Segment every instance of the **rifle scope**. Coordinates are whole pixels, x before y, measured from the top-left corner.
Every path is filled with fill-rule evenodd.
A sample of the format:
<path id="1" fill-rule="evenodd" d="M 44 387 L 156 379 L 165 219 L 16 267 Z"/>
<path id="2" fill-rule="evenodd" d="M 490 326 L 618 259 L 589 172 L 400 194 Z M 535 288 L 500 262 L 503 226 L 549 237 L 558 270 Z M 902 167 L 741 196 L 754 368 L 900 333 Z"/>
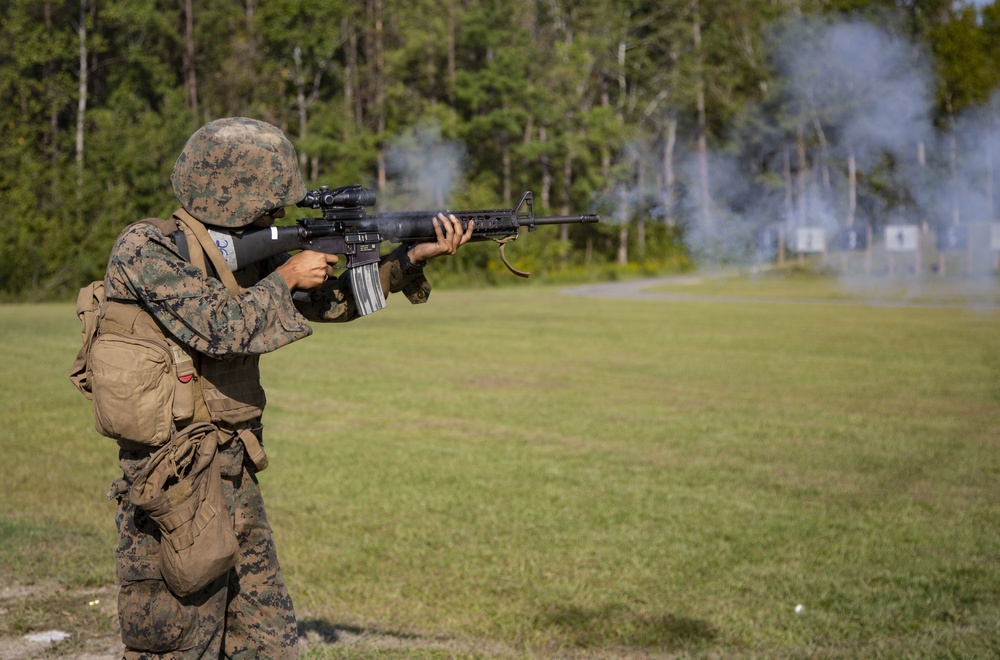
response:
<path id="1" fill-rule="evenodd" d="M 376 204 L 376 194 L 374 190 L 366 188 L 358 184 L 331 189 L 327 186 L 322 186 L 317 190 L 308 191 L 305 197 L 297 203 L 298 207 L 323 209 L 336 208 L 371 207 Z"/>

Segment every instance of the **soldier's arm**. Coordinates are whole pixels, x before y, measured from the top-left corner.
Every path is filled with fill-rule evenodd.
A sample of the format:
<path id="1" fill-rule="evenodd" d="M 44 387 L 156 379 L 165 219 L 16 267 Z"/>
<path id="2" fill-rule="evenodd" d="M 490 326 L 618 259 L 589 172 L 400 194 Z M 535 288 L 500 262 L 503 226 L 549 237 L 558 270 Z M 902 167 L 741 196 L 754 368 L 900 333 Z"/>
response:
<path id="1" fill-rule="evenodd" d="M 297 292 L 294 298 L 295 306 L 309 321 L 330 322 L 347 322 L 359 317 L 350 283 L 349 275 L 346 271 L 338 277 L 331 278 L 316 289 Z M 381 258 L 379 268 L 379 275 L 383 293 L 387 296 L 392 293 L 402 293 L 413 304 L 423 303 L 428 299 L 431 287 L 424 275 L 422 266 L 415 266 L 410 263 L 406 255 L 406 246 L 401 246 Z"/>
<path id="2" fill-rule="evenodd" d="M 411 246 L 400 246 L 380 259 L 379 274 L 382 291 L 387 296 L 392 293 L 402 292 L 412 304 L 426 303 L 432 288 L 423 273 L 423 268 L 428 260 L 445 255 L 452 255 L 473 236 L 474 223 L 470 222 L 464 232 L 458 219 L 453 215 L 439 214 L 434 223 L 437 240 Z M 299 309 L 309 320 L 324 321 L 350 321 L 358 316 L 347 273 L 334 280 L 330 280 L 305 296 L 296 294 L 296 303 Z"/>
<path id="3" fill-rule="evenodd" d="M 216 357 L 231 355 L 266 353 L 311 334 L 311 328 L 292 303 L 291 292 L 282 276 L 273 272 L 236 296 L 231 295 L 219 280 L 209 277 L 186 261 L 178 254 L 172 241 L 151 225 L 140 223 L 130 228 L 120 236 L 112 252 L 107 271 L 107 296 L 111 299 L 142 306 L 182 343 L 200 352 Z"/>

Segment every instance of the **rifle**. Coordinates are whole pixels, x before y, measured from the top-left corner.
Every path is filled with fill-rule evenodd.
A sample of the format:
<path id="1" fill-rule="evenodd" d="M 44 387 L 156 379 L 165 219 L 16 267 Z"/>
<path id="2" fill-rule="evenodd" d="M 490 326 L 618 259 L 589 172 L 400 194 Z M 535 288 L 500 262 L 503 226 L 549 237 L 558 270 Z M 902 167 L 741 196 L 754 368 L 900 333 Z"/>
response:
<path id="1" fill-rule="evenodd" d="M 376 204 L 375 191 L 357 184 L 333 189 L 325 186 L 309 192 L 296 206 L 322 210 L 323 218 L 299 218 L 294 226 L 250 227 L 232 232 L 209 228 L 209 232 L 233 271 L 266 258 L 297 249 L 344 255 L 359 313 L 366 315 L 386 307 L 378 273 L 379 246 L 382 241 L 397 243 L 417 243 L 437 240 L 432 221 L 439 211 L 410 211 L 367 214 L 365 209 Z M 523 277 L 531 275 L 511 266 L 504 253 L 505 244 L 516 239 L 522 226 L 533 232 L 539 225 L 598 223 L 599 215 L 591 214 L 534 217 L 532 191 L 526 191 L 514 209 L 443 211 L 455 215 L 464 230 L 474 221 L 472 241 L 492 240 L 498 243 L 501 260 L 513 274 Z M 178 246 L 182 254 L 186 254 L 186 243 L 180 233 Z"/>

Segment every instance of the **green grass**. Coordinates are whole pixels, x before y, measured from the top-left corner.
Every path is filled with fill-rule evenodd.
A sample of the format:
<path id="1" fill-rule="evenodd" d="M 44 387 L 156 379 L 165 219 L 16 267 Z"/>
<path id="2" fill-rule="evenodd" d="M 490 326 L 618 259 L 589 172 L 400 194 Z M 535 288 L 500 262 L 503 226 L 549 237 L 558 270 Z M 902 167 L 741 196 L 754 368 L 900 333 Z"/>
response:
<path id="1" fill-rule="evenodd" d="M 1000 652 L 1000 312 L 970 308 L 892 307 L 842 303 L 798 305 L 713 300 L 712 295 L 743 295 L 761 283 L 731 281 L 703 300 L 615 300 L 567 296 L 548 288 L 436 292 L 423 308 L 393 298 L 388 310 L 349 325 L 316 327 L 316 335 L 264 359 L 266 443 L 272 466 L 260 476 L 284 570 L 305 629 L 350 631 L 399 643 L 363 657 L 431 657 L 558 654 L 825 657 L 989 657 Z M 88 405 L 65 377 L 79 337 L 70 305 L 0 307 L 0 335 L 9 349 L 0 365 L 4 381 L 0 511 L 0 577 L 6 583 L 54 581 L 75 588 L 112 582 L 113 507 L 102 495 L 115 475 L 114 444 L 93 434 Z M 810 283 L 787 279 L 768 281 L 765 299 L 821 298 Z M 312 650 L 315 657 L 358 657 L 335 645 Z"/>

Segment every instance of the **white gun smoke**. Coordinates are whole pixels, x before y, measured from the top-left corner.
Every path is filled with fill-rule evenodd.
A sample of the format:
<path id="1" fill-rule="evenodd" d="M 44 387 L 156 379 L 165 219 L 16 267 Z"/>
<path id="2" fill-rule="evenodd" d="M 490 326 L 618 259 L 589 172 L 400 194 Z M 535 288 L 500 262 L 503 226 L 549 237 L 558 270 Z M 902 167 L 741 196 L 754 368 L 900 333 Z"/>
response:
<path id="1" fill-rule="evenodd" d="M 918 225 L 928 246 L 937 228 L 960 225 L 975 229 L 970 262 L 991 277 L 996 255 L 990 253 L 987 223 L 996 221 L 997 172 L 1000 156 L 1000 94 L 984 107 L 963 112 L 944 127 L 933 126 L 933 91 L 929 57 L 919 46 L 896 34 L 864 22 L 833 23 L 798 18 L 778 26 L 769 37 L 777 79 L 771 83 L 776 92 L 765 107 L 756 107 L 734 122 L 735 142 L 747 146 L 753 163 L 725 154 L 709 154 L 709 209 L 699 208 L 697 190 L 701 181 L 695 153 L 678 149 L 678 188 L 672 213 L 685 220 L 685 242 L 698 263 L 708 268 L 718 264 L 753 265 L 762 257 L 756 238 L 764 228 L 781 228 L 788 241 L 799 227 L 822 227 L 831 239 L 845 227 L 875 227 L 874 243 L 881 243 L 880 229 L 888 224 Z M 613 221 L 624 222 L 646 211 L 656 220 L 666 217 L 664 205 L 650 207 L 648 200 L 665 197 L 651 180 L 639 187 L 637 171 L 657 168 L 656 147 L 628 145 L 624 183 L 615 192 Z M 635 206 L 623 209 L 621 200 L 635 200 Z M 925 275 L 933 265 L 924 262 Z"/>
<path id="2" fill-rule="evenodd" d="M 408 128 L 392 141 L 387 151 L 386 163 L 390 186 L 386 200 L 399 208 L 416 209 L 443 209 L 462 182 L 462 173 L 465 167 L 467 155 L 463 145 L 443 138 L 440 125 L 434 122 L 423 122 Z"/>

